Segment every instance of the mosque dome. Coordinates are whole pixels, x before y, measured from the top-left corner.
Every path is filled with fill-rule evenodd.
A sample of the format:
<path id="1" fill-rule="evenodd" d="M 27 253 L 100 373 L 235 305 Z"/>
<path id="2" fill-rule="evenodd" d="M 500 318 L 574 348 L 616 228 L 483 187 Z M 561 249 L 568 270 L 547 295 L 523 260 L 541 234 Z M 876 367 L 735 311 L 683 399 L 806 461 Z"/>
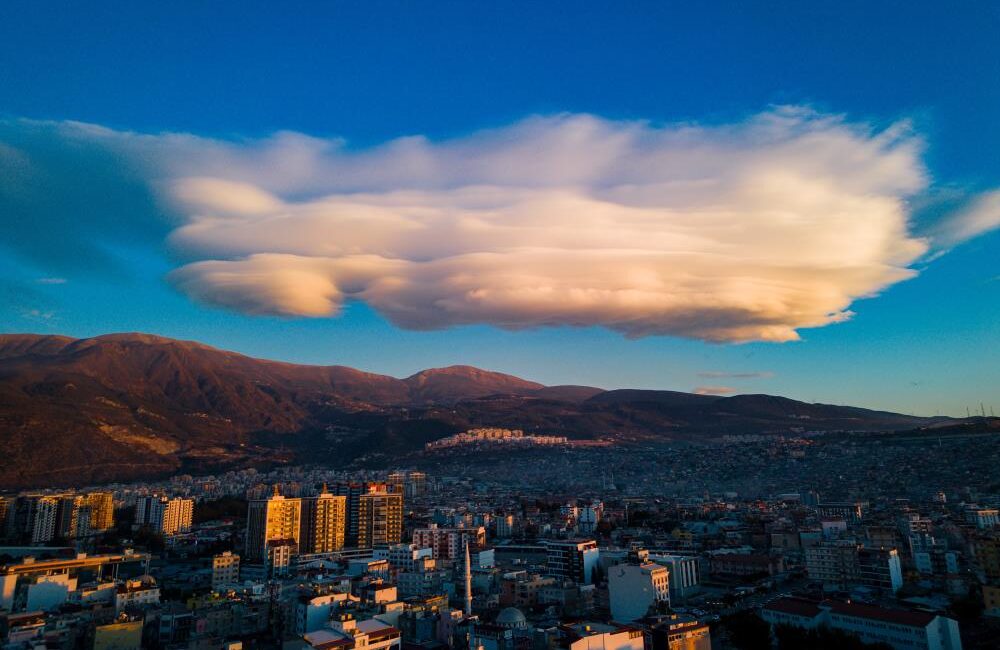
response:
<path id="1" fill-rule="evenodd" d="M 510 628 L 523 628 L 527 627 L 527 620 L 523 613 L 518 609 L 514 607 L 509 607 L 502 610 L 497 617 L 495 623 L 499 626 Z"/>

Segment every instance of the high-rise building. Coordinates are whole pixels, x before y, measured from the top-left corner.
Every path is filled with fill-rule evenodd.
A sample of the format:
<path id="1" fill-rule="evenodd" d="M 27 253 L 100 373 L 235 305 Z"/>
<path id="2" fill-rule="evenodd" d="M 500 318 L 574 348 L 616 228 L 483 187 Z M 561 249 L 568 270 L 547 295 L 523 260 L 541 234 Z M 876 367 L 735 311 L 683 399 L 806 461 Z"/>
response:
<path id="1" fill-rule="evenodd" d="M 516 521 L 514 515 L 510 514 L 505 514 L 496 518 L 496 536 L 499 538 L 508 538 L 513 536 L 516 526 Z"/>
<path id="2" fill-rule="evenodd" d="M 6 536 L 13 541 L 31 543 L 42 543 L 50 541 L 58 535 L 58 529 L 61 495 L 31 494 L 23 494 L 18 496 L 11 502 L 6 515 Z"/>
<path id="3" fill-rule="evenodd" d="M 83 496 L 70 494 L 59 496 L 59 503 L 56 526 L 56 537 L 67 539 L 72 539 L 80 536 L 79 523 L 81 509 L 84 507 L 85 500 Z"/>
<path id="4" fill-rule="evenodd" d="M 373 491 L 359 496 L 358 531 L 357 546 L 361 548 L 370 548 L 377 545 L 383 545 L 399 543 L 402 535 L 403 519 L 403 494 L 378 491 Z"/>
<path id="5" fill-rule="evenodd" d="M 161 518 L 160 514 L 162 498 L 156 494 L 151 496 L 141 496 L 136 499 L 134 522 L 137 526 L 150 526 Z"/>
<path id="6" fill-rule="evenodd" d="M 403 493 L 389 491 L 389 484 L 376 482 L 362 483 L 338 483 L 332 491 L 336 495 L 345 497 L 346 511 L 346 522 L 345 545 L 352 547 L 367 548 L 381 544 L 394 544 L 400 541 L 402 533 L 403 505 Z"/>
<path id="7" fill-rule="evenodd" d="M 583 584 L 589 584 L 593 582 L 594 568 L 598 565 L 599 551 L 595 540 L 574 540 L 558 541 L 552 540 L 544 542 L 547 552 L 546 564 L 548 574 L 553 576 Z"/>
<path id="8" fill-rule="evenodd" d="M 360 509 L 360 496 L 368 491 L 368 484 L 356 482 L 337 483 L 331 492 L 336 495 L 345 497 L 345 512 L 346 516 L 345 531 L 345 545 L 353 547 L 358 547 L 358 529 Z"/>
<path id="9" fill-rule="evenodd" d="M 114 526 L 114 501 L 112 492 L 101 491 L 89 493 L 85 495 L 85 505 L 90 506 L 89 527 L 91 531 L 102 531 L 110 529 Z"/>
<path id="10" fill-rule="evenodd" d="M 267 499 L 254 500 L 249 503 L 248 511 L 245 549 L 249 561 L 267 562 L 269 558 L 268 543 L 274 541 L 292 541 L 296 546 L 300 541 L 301 500 L 297 498 L 288 499 L 278 494 L 277 486 L 275 486 L 273 495 Z M 282 548 L 281 553 L 286 552 Z"/>
<path id="11" fill-rule="evenodd" d="M 326 553 L 342 549 L 345 543 L 347 498 L 343 496 L 335 496 L 328 492 L 325 484 L 320 494 L 314 497 L 302 499 L 300 545 L 300 553 Z"/>
<path id="12" fill-rule="evenodd" d="M 192 526 L 194 501 L 191 499 L 175 498 L 167 501 L 164 510 L 163 519 L 160 530 L 166 535 L 172 535 L 178 533 L 189 531 Z"/>
<path id="13" fill-rule="evenodd" d="M 164 496 L 141 496 L 136 502 L 136 523 L 141 526 L 147 526 L 166 535 L 170 535 L 189 531 L 192 525 L 194 503 L 192 499 L 175 498 L 171 499 Z"/>
<path id="14" fill-rule="evenodd" d="M 424 472 L 414 471 L 409 471 L 405 485 L 405 496 L 409 498 L 424 495 L 427 491 L 427 477 Z"/>
<path id="15" fill-rule="evenodd" d="M 56 534 L 56 526 L 60 501 L 58 497 L 48 496 L 39 496 L 32 500 L 32 509 L 30 519 L 30 539 L 32 544 L 47 542 L 53 539 Z"/>

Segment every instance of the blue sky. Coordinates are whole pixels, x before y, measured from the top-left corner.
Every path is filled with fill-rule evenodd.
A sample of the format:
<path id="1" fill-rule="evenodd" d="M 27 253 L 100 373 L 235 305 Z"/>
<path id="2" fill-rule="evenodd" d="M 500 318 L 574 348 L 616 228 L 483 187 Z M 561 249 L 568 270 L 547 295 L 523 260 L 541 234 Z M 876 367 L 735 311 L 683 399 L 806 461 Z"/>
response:
<path id="1" fill-rule="evenodd" d="M 475 157 L 492 151 L 477 133 L 498 128 L 500 140 L 531 144 L 534 137 L 572 133 L 582 124 L 570 118 L 527 129 L 515 127 L 533 116 L 594 116 L 584 153 L 643 124 L 627 154 L 637 160 L 652 139 L 677 137 L 682 124 L 701 129 L 688 153 L 710 143 L 724 171 L 760 137 L 754 118 L 784 105 L 816 113 L 793 127 L 824 137 L 846 125 L 851 145 L 863 149 L 888 129 L 903 128 L 916 151 L 904 160 L 924 175 L 917 186 L 865 188 L 865 192 L 891 192 L 905 202 L 912 240 L 918 240 L 1000 186 L 1000 43 L 1000 11 L 994 3 L 735 3 L 564 3 L 287 3 L 278 11 L 256 2 L 147 6 L 130 2 L 52 9 L 41 3 L 6 3 L 0 11 L 0 149 L 0 224 L 0 330 L 92 335 L 115 331 L 145 331 L 201 341 L 258 356 L 313 363 L 339 363 L 401 376 L 425 367 L 469 363 L 551 383 L 775 393 L 812 401 L 847 403 L 925 414 L 960 414 L 982 402 L 999 408 L 1000 234 L 987 227 L 893 263 L 918 272 L 908 280 L 870 280 L 876 296 L 852 289 L 847 321 L 797 329 L 801 341 L 764 342 L 757 323 L 748 343 L 699 325 L 693 329 L 657 321 L 655 334 L 630 339 L 600 314 L 544 316 L 564 325 L 539 327 L 535 313 L 471 315 L 416 328 L 390 307 L 400 296 L 346 301 L 339 317 L 304 317 L 301 309 L 221 292 L 199 263 L 275 251 L 261 245 L 259 231 L 247 249 L 231 253 L 229 232 L 213 239 L 176 233 L 219 195 L 179 208 L 164 196 L 163 183 L 195 172 L 225 176 L 232 165 L 246 165 L 242 173 L 228 178 L 300 205 L 348 190 L 322 175 L 357 169 L 368 151 L 376 166 L 398 164 L 403 154 L 378 148 L 404 136 L 425 136 L 416 153 L 439 162 L 449 156 L 445 141 Z M 322 138 L 321 150 L 293 170 L 297 148 L 272 139 L 278 131 Z M 392 176 L 357 180 L 362 191 L 392 192 Z M 171 281 L 171 273 L 190 263 L 196 285 Z M 223 172 L 207 163 L 224 142 Z M 426 201 L 456 200 L 421 185 Z M 604 191 L 604 178 L 587 176 L 588 192 Z M 198 140 L 175 146 L 166 134 L 190 134 Z M 499 319 L 525 328 L 510 332 L 494 325 Z M 492 169 L 485 178 L 492 183 L 509 171 Z M 847 173 L 831 162 L 823 172 Z M 84 132 L 66 121 L 95 125 Z"/>

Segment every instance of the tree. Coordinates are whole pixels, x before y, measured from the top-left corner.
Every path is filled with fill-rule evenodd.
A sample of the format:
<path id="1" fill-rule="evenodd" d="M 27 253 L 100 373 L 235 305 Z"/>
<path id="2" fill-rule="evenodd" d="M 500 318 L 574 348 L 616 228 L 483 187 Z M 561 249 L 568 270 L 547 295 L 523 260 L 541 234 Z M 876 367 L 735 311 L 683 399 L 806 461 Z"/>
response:
<path id="1" fill-rule="evenodd" d="M 958 597 L 951 602 L 950 611 L 960 623 L 970 623 L 979 619 L 982 615 L 984 608 L 984 604 L 972 588 L 966 596 Z"/>
<path id="2" fill-rule="evenodd" d="M 771 650 L 771 636 L 770 625 L 752 611 L 743 611 L 724 618 L 721 624 L 726 628 L 732 646 L 741 650 Z"/>
<path id="3" fill-rule="evenodd" d="M 203 523 L 207 521 L 217 520 L 228 517 L 241 519 L 246 517 L 248 505 L 247 501 L 243 499 L 234 497 L 224 497 L 216 500 L 201 502 L 196 504 L 194 509 L 193 518 L 193 523 Z"/>
<path id="4" fill-rule="evenodd" d="M 806 647 L 812 650 L 892 650 L 891 646 L 885 643 L 866 644 L 857 636 L 844 631 L 823 626 L 815 629 L 808 629 L 786 625 L 780 625 L 775 628 L 778 650 L 798 650 Z"/>

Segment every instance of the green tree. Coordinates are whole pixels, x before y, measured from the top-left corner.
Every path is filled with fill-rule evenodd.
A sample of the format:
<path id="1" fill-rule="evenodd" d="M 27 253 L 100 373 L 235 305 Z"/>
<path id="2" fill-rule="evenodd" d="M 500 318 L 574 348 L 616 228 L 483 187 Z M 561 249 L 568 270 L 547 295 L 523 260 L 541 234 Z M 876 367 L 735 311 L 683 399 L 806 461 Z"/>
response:
<path id="1" fill-rule="evenodd" d="M 732 646 L 740 650 L 771 650 L 771 636 L 770 625 L 752 611 L 743 611 L 724 618 L 722 624 L 728 633 Z"/>

